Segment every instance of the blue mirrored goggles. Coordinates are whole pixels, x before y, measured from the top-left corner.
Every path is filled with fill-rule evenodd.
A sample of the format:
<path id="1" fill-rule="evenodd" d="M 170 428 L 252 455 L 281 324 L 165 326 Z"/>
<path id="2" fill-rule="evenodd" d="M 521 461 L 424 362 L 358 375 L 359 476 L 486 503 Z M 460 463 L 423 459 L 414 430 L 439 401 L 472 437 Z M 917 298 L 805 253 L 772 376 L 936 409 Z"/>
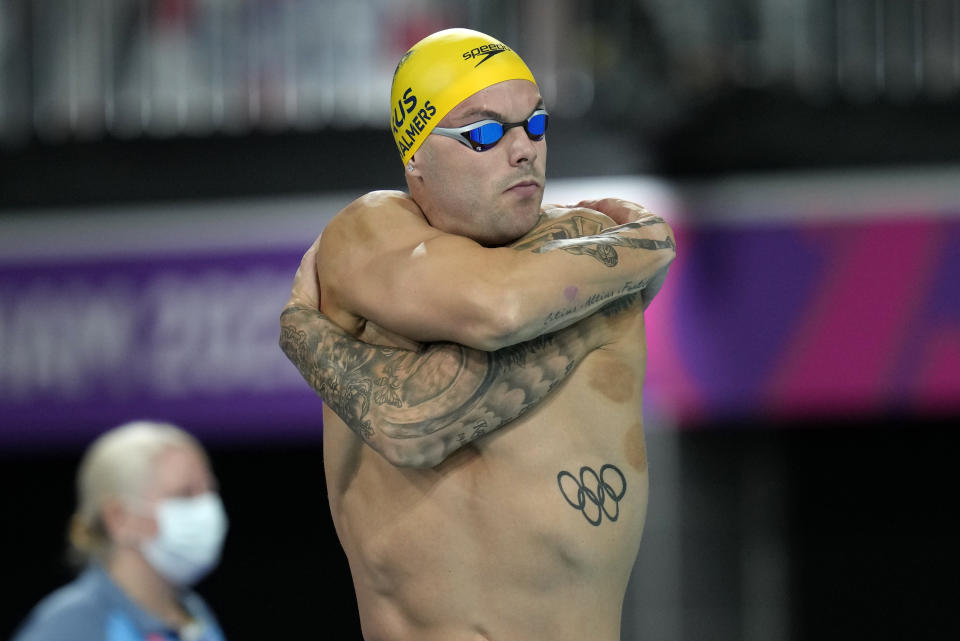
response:
<path id="1" fill-rule="evenodd" d="M 503 123 L 493 120 L 486 120 L 456 128 L 435 127 L 430 133 L 450 137 L 478 152 L 486 151 L 495 146 L 504 136 L 507 130 L 521 125 L 530 139 L 536 141 L 543 140 L 548 124 L 548 114 L 546 110 L 540 109 L 533 112 L 526 120 L 512 123 Z"/>

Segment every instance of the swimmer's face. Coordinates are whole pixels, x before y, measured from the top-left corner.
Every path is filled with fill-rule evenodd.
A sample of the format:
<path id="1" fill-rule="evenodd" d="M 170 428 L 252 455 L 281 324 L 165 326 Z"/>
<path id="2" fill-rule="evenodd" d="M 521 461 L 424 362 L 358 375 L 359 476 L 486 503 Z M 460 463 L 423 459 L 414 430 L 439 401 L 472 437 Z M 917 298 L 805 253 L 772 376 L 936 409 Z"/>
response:
<path id="1" fill-rule="evenodd" d="M 517 239 L 533 228 L 539 217 L 544 188 L 546 159 L 546 140 L 532 141 L 521 126 L 506 130 L 504 137 L 492 148 L 480 153 L 449 137 L 429 135 L 414 156 L 414 170 L 407 175 L 412 195 L 424 211 L 431 225 L 445 231 L 467 236 L 486 245 L 503 245 Z M 490 119 L 502 122 L 524 121 L 543 104 L 536 85 L 526 80 L 509 80 L 491 86 L 472 95 L 448 113 L 438 126 L 455 128 Z"/>

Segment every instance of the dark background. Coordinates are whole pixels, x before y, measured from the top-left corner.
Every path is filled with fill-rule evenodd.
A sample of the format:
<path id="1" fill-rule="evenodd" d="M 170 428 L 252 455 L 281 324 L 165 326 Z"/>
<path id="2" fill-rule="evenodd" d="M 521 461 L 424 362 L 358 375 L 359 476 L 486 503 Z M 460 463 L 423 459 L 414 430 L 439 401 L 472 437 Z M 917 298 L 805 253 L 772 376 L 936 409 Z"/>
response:
<path id="1" fill-rule="evenodd" d="M 698 602 L 737 602 L 737 567 L 743 544 L 742 499 L 730 491 L 750 467 L 770 458 L 776 461 L 783 490 L 775 499 L 787 534 L 791 581 L 790 638 L 824 641 L 856 638 L 903 639 L 944 639 L 960 631 L 951 605 L 956 593 L 958 527 L 951 490 L 955 487 L 957 440 L 954 420 L 884 420 L 779 424 L 745 423 L 699 426 L 680 435 L 680 450 L 686 482 L 681 498 L 684 521 L 709 527 L 688 527 L 680 546 L 691 567 L 713 567 L 686 583 L 681 597 L 697 615 L 683 622 L 684 638 L 727 638 L 731 615 L 694 607 Z M 232 524 L 220 568 L 197 587 L 216 611 L 230 639 L 329 638 L 361 640 L 351 578 L 328 512 L 319 445 L 290 444 L 266 447 L 214 445 L 210 451 Z M 68 449 L 0 457 L 0 485 L 8 489 L 0 497 L 5 522 L 0 543 L 8 553 L 4 571 L 6 587 L 0 629 L 5 637 L 37 600 L 73 575 L 64 561 L 66 523 L 73 506 L 72 483 L 80 451 Z M 658 461 L 651 458 L 651 482 L 657 482 Z M 701 555 L 711 556 L 709 563 L 696 560 Z"/>

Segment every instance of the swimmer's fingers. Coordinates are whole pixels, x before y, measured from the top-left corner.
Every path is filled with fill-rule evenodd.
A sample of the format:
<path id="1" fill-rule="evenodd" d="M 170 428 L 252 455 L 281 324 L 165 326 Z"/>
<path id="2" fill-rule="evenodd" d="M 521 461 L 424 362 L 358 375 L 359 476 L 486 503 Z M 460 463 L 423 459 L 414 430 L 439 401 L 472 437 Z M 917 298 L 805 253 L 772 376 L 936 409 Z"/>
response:
<path id="1" fill-rule="evenodd" d="M 596 210 L 608 216 L 619 225 L 657 218 L 654 214 L 641 205 L 618 198 L 603 198 L 605 199 L 586 200 L 580 201 L 577 206 Z"/>
<path id="2" fill-rule="evenodd" d="M 320 310 L 320 291 L 317 264 L 317 259 L 320 237 L 319 235 L 312 245 L 305 253 L 302 258 L 294 279 L 288 305 L 297 305 L 313 309 Z"/>
<path id="3" fill-rule="evenodd" d="M 577 210 L 590 210 L 591 213 L 604 213 L 597 209 L 593 209 L 583 205 L 565 205 L 550 203 L 541 205 L 541 214 L 549 218 L 559 218 L 577 212 Z"/>

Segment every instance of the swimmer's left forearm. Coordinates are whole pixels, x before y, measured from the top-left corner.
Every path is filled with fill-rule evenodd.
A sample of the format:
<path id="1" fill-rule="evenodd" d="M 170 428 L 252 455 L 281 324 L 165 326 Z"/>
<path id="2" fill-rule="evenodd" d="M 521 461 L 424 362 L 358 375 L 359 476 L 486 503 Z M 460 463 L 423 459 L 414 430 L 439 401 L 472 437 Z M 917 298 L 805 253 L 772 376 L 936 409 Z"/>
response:
<path id="1" fill-rule="evenodd" d="M 624 296 L 639 294 L 645 309 L 662 285 L 669 267 L 676 255 L 676 247 L 672 230 L 663 219 L 650 215 L 641 220 L 585 234 L 584 230 L 598 223 L 595 219 L 569 214 L 551 224 L 538 226 L 538 232 L 512 245 L 515 250 L 543 255 L 548 259 L 552 253 L 560 261 L 563 254 L 574 254 L 590 261 L 569 277 L 571 282 L 546 282 L 540 295 L 524 295 L 518 302 L 517 320 L 511 333 L 500 337 L 504 344 L 519 342 L 539 334 L 558 330 L 595 312 L 602 307 Z M 557 289 L 564 286 L 562 305 L 557 303 Z M 602 272 L 609 269 L 609 276 Z M 566 273 L 558 269 L 557 274 Z"/>
<path id="2" fill-rule="evenodd" d="M 558 332 L 490 353 L 450 343 L 429 344 L 418 350 L 369 345 L 344 332 L 315 309 L 291 304 L 282 313 L 280 346 L 310 385 L 355 434 L 394 465 L 408 467 L 432 467 L 463 446 L 509 423 L 546 397 L 588 353 L 610 338 L 607 318 L 620 310 L 611 306 L 608 312 Z"/>

